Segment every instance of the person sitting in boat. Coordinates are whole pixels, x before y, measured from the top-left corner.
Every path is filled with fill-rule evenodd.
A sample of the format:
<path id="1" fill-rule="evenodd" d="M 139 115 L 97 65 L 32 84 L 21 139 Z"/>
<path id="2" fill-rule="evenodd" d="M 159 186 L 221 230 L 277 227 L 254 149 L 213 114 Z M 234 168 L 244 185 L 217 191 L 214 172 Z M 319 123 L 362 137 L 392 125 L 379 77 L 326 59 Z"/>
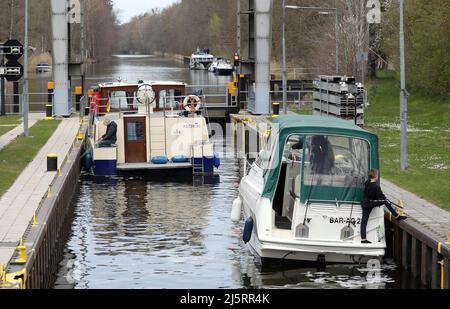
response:
<path id="1" fill-rule="evenodd" d="M 389 210 L 399 222 L 408 218 L 405 216 L 400 216 L 396 211 L 390 202 L 383 193 L 380 186 L 378 184 L 379 175 L 379 171 L 375 169 L 371 169 L 369 173 L 369 180 L 365 182 L 364 196 L 362 204 L 363 213 L 361 225 L 361 243 L 366 244 L 372 243 L 366 239 L 367 235 L 366 229 L 369 218 L 372 210 L 376 207 L 386 206 L 388 210 Z"/>
<path id="2" fill-rule="evenodd" d="M 315 174 L 319 174 L 326 175 L 331 174 L 333 168 L 335 163 L 335 156 L 331 144 L 325 136 L 312 136 L 311 154 L 312 170 Z"/>
<path id="3" fill-rule="evenodd" d="M 113 121 L 109 120 L 111 119 L 106 118 L 103 123 L 107 128 L 107 130 L 105 134 L 98 140 L 98 147 L 101 148 L 105 148 L 110 147 L 117 142 L 117 124 Z"/>

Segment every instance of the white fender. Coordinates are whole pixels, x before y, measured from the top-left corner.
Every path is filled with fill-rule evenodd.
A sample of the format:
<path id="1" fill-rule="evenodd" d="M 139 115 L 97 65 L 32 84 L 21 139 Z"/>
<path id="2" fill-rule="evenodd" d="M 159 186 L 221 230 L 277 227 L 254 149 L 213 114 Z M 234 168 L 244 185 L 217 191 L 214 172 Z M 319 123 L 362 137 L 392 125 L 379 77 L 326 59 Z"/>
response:
<path id="1" fill-rule="evenodd" d="M 241 219 L 242 201 L 240 197 L 237 197 L 233 202 L 231 214 L 231 220 L 234 222 L 239 222 Z"/>

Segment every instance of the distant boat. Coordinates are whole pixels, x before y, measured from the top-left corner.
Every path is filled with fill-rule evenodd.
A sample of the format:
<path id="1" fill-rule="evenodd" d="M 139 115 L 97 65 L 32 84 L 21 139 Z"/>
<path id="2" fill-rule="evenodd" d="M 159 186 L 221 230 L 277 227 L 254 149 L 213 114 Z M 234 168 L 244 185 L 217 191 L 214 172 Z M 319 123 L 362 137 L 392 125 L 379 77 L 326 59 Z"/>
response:
<path id="1" fill-rule="evenodd" d="M 212 63 L 209 68 L 208 71 L 214 73 L 216 72 L 216 69 L 218 65 L 218 63 L 220 59 L 221 58 L 216 58 Z"/>
<path id="2" fill-rule="evenodd" d="M 219 59 L 214 71 L 217 75 L 224 76 L 228 76 L 232 74 L 234 70 L 233 66 L 230 61 L 230 60 L 223 59 Z"/>
<path id="3" fill-rule="evenodd" d="M 214 56 L 210 54 L 208 50 L 206 51 L 199 51 L 198 49 L 198 51 L 194 53 L 191 55 L 190 64 L 190 69 L 195 70 L 208 70 L 214 61 Z"/>
<path id="4" fill-rule="evenodd" d="M 44 73 L 51 72 L 52 68 L 52 66 L 48 64 L 50 63 L 45 62 L 41 62 L 36 65 L 36 72 L 39 73 Z"/>
<path id="5" fill-rule="evenodd" d="M 123 59 L 131 59 L 129 60 L 138 59 L 146 59 L 155 57 L 153 55 L 149 55 L 131 54 L 122 54 L 120 55 L 113 55 L 111 56 L 116 58 Z"/>

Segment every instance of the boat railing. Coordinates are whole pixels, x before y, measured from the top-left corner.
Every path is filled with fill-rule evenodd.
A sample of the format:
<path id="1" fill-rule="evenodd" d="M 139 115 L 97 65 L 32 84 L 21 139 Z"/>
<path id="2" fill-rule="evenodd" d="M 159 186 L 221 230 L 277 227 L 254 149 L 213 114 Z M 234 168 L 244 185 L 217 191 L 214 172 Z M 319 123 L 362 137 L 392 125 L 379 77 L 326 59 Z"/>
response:
<path id="1" fill-rule="evenodd" d="M 124 96 L 122 97 L 116 97 L 113 99 L 123 99 L 125 102 L 121 102 L 119 106 L 112 104 L 108 98 L 100 98 L 102 99 L 95 98 L 95 108 L 91 105 L 91 112 L 93 111 L 95 113 L 95 117 L 108 113 L 109 105 L 111 111 L 118 113 L 137 112 L 138 108 L 138 103 L 136 97 L 128 97 Z M 171 96 L 170 99 L 164 98 L 160 101 L 159 110 L 164 111 L 183 112 L 184 110 L 182 104 L 183 100 L 189 95 L 185 95 L 181 96 Z M 204 109 L 207 100 L 216 97 L 224 97 L 224 95 L 211 95 L 200 95 L 202 101 L 202 105 Z"/>
<path id="2" fill-rule="evenodd" d="M 342 207 L 344 205 L 358 205 L 362 202 L 360 201 L 351 201 L 333 200 L 327 200 L 313 199 L 309 199 L 305 201 L 305 205 L 311 205 L 309 206 L 316 204 L 334 204 L 338 207 Z"/>

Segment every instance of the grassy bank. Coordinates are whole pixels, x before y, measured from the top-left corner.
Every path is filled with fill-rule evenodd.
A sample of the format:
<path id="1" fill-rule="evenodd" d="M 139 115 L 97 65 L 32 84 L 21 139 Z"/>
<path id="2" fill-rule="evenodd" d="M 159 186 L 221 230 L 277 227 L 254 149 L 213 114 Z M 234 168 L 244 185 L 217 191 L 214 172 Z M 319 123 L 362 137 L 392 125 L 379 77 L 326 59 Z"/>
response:
<path id="1" fill-rule="evenodd" d="M 450 211 L 450 98 L 417 95 L 413 93 L 409 98 L 408 113 L 409 132 L 408 137 L 408 161 L 410 168 L 406 171 L 400 171 L 399 92 L 399 83 L 394 72 L 378 72 L 378 79 L 369 82 L 369 92 L 370 106 L 366 112 L 366 128 L 378 134 L 380 138 L 380 152 L 383 177 L 403 188 Z"/>
<path id="2" fill-rule="evenodd" d="M 4 134 L 13 129 L 21 123 L 21 116 L 3 116 L 1 117 L 0 118 L 0 136 Z"/>
<path id="3" fill-rule="evenodd" d="M 19 137 L 8 145 L 4 149 L 0 151 L 0 197 L 4 194 L 26 167 L 34 158 L 41 148 L 45 145 L 47 141 L 53 134 L 60 122 L 55 120 L 48 121 L 42 120 L 35 124 L 30 130 L 29 137 Z"/>

